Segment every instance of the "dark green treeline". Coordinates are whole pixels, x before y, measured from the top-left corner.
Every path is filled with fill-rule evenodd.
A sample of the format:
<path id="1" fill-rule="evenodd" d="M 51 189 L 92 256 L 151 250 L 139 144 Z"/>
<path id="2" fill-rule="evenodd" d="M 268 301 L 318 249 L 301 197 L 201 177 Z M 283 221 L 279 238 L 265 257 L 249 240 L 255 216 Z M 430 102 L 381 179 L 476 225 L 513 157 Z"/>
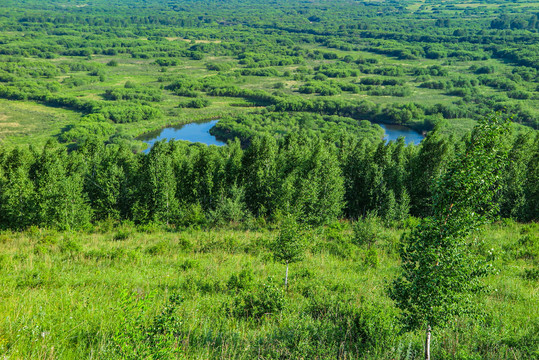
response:
<path id="1" fill-rule="evenodd" d="M 241 222 L 249 218 L 271 218 L 287 213 L 294 213 L 301 221 L 311 224 L 322 224 L 340 217 L 357 218 L 373 212 L 389 223 L 403 219 L 409 215 L 418 216 L 429 215 L 432 188 L 452 158 L 459 155 L 466 139 L 456 141 L 433 130 L 419 146 L 405 145 L 404 139 L 386 144 L 344 136 L 337 140 L 292 135 L 278 141 L 269 136 L 255 138 L 244 151 L 237 140 L 224 147 L 207 146 L 180 142 L 157 142 L 148 155 L 134 154 L 128 147 L 104 144 L 99 141 L 89 141 L 72 153 L 51 141 L 41 149 L 30 148 L 0 149 L 0 224 L 1 228 L 24 229 L 33 225 L 65 229 L 80 228 L 101 220 L 131 220 L 137 223 L 159 222 L 179 226 L 213 223 Z M 510 160 L 506 165 L 503 181 L 503 190 L 498 196 L 503 216 L 523 221 L 539 219 L 539 136 L 530 132 L 507 140 Z"/>

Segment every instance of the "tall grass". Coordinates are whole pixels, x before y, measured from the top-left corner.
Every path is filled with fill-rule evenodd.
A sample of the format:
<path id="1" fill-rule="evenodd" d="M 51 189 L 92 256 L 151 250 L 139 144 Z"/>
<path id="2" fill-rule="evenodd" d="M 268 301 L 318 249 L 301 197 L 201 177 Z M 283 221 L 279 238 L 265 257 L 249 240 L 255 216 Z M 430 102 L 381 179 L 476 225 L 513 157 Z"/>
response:
<path id="1" fill-rule="evenodd" d="M 0 355 L 7 359 L 110 359 L 116 358 L 263 359 L 285 358 L 394 359 L 419 359 L 422 355 L 422 334 L 401 332 L 397 310 L 385 294 L 386 286 L 398 270 L 399 260 L 396 252 L 403 229 L 379 227 L 375 243 L 358 245 L 352 224 L 346 223 L 308 230 L 309 247 L 305 259 L 290 266 L 290 287 L 284 290 L 284 265 L 273 262 L 272 243 L 279 232 L 270 229 L 240 230 L 234 228 L 172 231 L 158 226 L 137 228 L 133 224 L 96 226 L 95 232 L 62 232 L 33 228 L 21 233 L 0 232 Z M 439 359 L 529 359 L 537 358 L 539 341 L 538 277 L 526 276 L 526 271 L 537 268 L 537 225 L 523 225 L 507 222 L 491 226 L 480 235 L 486 241 L 475 251 L 488 258 L 497 270 L 485 280 L 489 290 L 477 298 L 483 315 L 478 318 L 461 318 L 434 332 L 433 357 Z M 524 235 L 536 236 L 530 245 L 521 245 Z"/>

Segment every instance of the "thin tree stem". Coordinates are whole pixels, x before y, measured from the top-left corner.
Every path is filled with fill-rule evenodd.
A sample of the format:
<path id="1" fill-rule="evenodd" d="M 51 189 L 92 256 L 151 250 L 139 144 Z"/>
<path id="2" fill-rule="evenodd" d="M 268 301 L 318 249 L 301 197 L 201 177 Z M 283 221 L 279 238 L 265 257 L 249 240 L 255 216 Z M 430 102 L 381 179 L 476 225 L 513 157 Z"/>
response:
<path id="1" fill-rule="evenodd" d="M 286 265 L 285 281 L 285 287 L 288 288 L 288 275 L 289 263 L 287 260 Z"/>
<path id="2" fill-rule="evenodd" d="M 431 329 L 430 325 L 427 325 L 426 331 L 425 350 L 425 360 L 430 360 L 430 347 L 431 333 Z"/>

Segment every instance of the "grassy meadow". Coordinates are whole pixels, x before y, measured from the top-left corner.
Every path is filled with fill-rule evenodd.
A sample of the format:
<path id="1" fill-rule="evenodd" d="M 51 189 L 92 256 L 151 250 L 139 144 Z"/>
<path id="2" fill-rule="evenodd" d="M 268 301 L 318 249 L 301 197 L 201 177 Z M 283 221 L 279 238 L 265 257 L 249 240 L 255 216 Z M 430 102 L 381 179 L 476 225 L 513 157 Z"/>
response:
<path id="1" fill-rule="evenodd" d="M 284 358 L 325 359 L 418 359 L 422 357 L 423 333 L 402 333 L 397 310 L 386 295 L 387 286 L 398 272 L 399 258 L 397 252 L 404 229 L 378 227 L 376 242 L 372 247 L 361 244 L 350 223 L 340 222 L 329 226 L 305 230 L 307 252 L 303 261 L 291 264 L 289 289 L 283 287 L 285 266 L 273 260 L 272 247 L 279 230 L 272 226 L 251 226 L 200 229 L 192 228 L 178 230 L 155 226 L 136 227 L 131 224 L 102 224 L 90 232 L 63 232 L 34 228 L 24 232 L 2 232 L 0 236 L 0 353 L 6 359 L 107 359 L 111 358 L 268 359 Z M 537 225 L 521 225 L 507 221 L 489 227 L 478 234 L 485 241 L 474 251 L 490 260 L 495 270 L 485 280 L 486 292 L 477 296 L 481 316 L 460 319 L 433 333 L 433 359 L 533 359 L 538 353 L 539 317 L 537 311 L 539 285 L 536 264 L 538 253 Z M 159 324 L 167 325 L 170 333 L 159 333 Z"/>

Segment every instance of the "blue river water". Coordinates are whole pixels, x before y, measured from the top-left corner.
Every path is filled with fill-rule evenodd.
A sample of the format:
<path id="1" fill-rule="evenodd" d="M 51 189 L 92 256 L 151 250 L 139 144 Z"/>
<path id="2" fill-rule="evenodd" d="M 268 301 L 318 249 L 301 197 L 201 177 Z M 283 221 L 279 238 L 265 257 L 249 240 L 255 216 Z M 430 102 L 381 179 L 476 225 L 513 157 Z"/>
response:
<path id="1" fill-rule="evenodd" d="M 161 140 L 184 140 L 192 142 L 198 142 L 210 145 L 224 146 L 226 143 L 217 139 L 208 132 L 219 120 L 213 120 L 209 121 L 196 122 L 165 128 L 158 131 L 145 134 L 138 138 L 149 144 L 148 148 L 143 152 L 148 153 L 154 143 Z M 385 133 L 384 140 L 389 141 L 397 140 L 402 135 L 405 139 L 406 143 L 418 144 L 425 137 L 416 131 L 406 127 L 397 125 L 392 125 L 378 124 L 384 129 Z"/>
<path id="2" fill-rule="evenodd" d="M 184 140 L 192 142 L 199 142 L 204 144 L 222 146 L 227 143 L 216 139 L 216 138 L 208 132 L 219 120 L 210 120 L 212 121 L 195 122 L 187 124 L 170 127 L 154 132 L 148 133 L 138 138 L 149 144 L 148 148 L 143 151 L 147 154 L 155 142 L 165 139 L 166 140 Z"/>
<path id="3" fill-rule="evenodd" d="M 398 125 L 394 125 L 378 124 L 383 128 L 385 132 L 384 140 L 389 141 L 395 141 L 401 136 L 405 137 L 405 142 L 408 144 L 412 143 L 418 145 L 425 136 L 420 133 L 410 128 L 403 126 Z"/>

